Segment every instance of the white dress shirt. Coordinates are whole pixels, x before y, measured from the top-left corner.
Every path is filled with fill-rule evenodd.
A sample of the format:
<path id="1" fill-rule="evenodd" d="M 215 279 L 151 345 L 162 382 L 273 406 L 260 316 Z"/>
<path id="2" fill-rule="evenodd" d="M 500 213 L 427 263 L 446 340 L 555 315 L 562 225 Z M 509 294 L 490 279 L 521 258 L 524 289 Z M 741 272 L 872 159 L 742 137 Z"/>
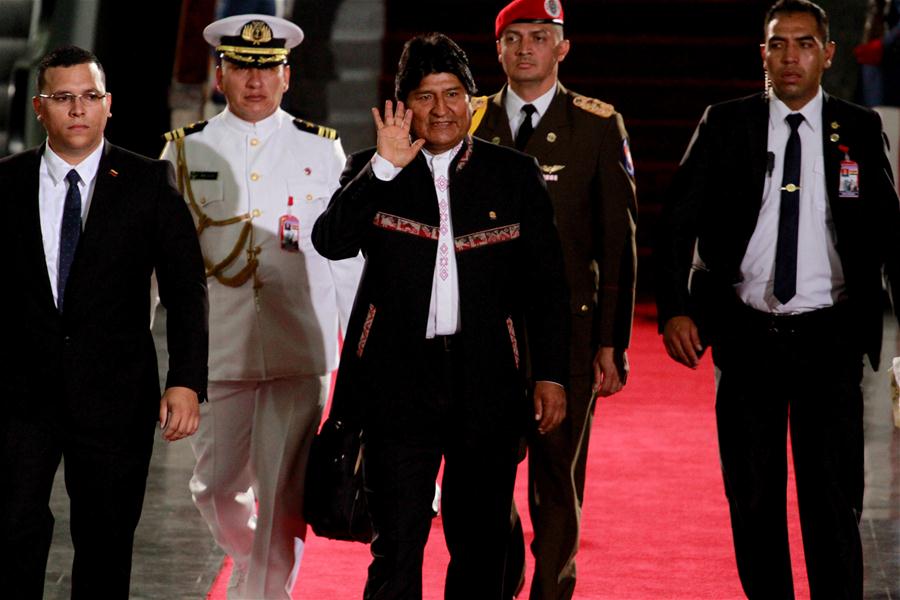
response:
<path id="1" fill-rule="evenodd" d="M 841 263 L 835 247 L 835 232 L 827 195 L 823 149 L 822 117 L 823 95 L 820 87 L 818 94 L 799 111 L 793 111 L 773 94 L 769 102 L 768 152 L 775 158 L 771 161 L 771 172 L 767 172 L 758 220 L 741 265 L 742 282 L 737 285 L 737 292 L 745 303 L 758 310 L 783 314 L 801 313 L 833 305 L 844 294 L 845 286 Z M 805 117 L 798 130 L 801 142 L 801 166 L 796 295 L 784 306 L 773 296 L 774 269 L 780 207 L 784 156 L 790 128 L 785 119 L 791 112 L 800 112 Z"/>
<path id="2" fill-rule="evenodd" d="M 513 139 L 515 139 L 519 129 L 525 117 L 522 107 L 526 104 L 530 104 L 534 106 L 536 110 L 531 116 L 532 122 L 532 126 L 536 129 L 542 117 L 547 111 L 557 92 L 557 87 L 555 84 L 546 92 L 531 102 L 527 102 L 520 97 L 508 86 L 505 98 L 505 106 Z"/>
<path id="3" fill-rule="evenodd" d="M 96 179 L 97 172 L 105 141 L 101 142 L 95 150 L 77 165 L 70 165 L 52 150 L 48 141 L 41 159 L 39 173 L 39 210 L 44 254 L 54 302 L 58 303 L 58 272 L 60 239 L 63 213 L 68 187 L 66 175 L 74 168 L 81 180 L 78 184 L 82 202 L 81 210 L 82 220 L 82 230 L 87 219 Z"/>
<path id="4" fill-rule="evenodd" d="M 422 149 L 432 175 L 438 202 L 439 213 L 446 213 L 442 217 L 440 230 L 436 255 L 428 319 L 426 327 L 426 339 L 431 339 L 438 335 L 451 335 L 459 331 L 459 298 L 458 279 L 450 205 L 449 186 L 449 165 L 462 146 L 462 141 L 453 148 L 445 152 L 436 155 Z M 402 170 L 376 153 L 372 162 L 373 172 L 379 180 L 389 181 L 396 177 Z"/>

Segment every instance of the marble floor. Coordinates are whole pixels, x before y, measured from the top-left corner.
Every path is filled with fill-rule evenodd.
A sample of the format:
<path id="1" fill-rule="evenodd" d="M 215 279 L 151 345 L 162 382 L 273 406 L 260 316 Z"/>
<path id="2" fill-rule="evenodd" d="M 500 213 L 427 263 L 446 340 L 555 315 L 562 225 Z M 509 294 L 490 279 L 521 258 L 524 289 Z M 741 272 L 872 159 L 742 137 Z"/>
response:
<path id="1" fill-rule="evenodd" d="M 187 486 L 193 463 L 191 448 L 186 440 L 169 444 L 158 438 L 153 457 L 142 519 L 136 534 L 131 598 L 138 600 L 190 600 L 203 599 L 217 573 L 223 558 L 191 501 Z M 900 356 L 900 342 L 895 321 L 888 318 L 882 362 L 886 366 L 876 374 L 867 369 L 864 382 L 866 397 L 866 494 L 861 530 L 863 535 L 865 558 L 865 600 L 900 600 L 900 429 L 893 427 L 891 420 L 890 392 L 887 368 L 891 356 Z M 48 566 L 44 599 L 63 600 L 69 597 L 72 552 L 68 532 L 67 499 L 60 472 L 54 487 L 52 509 L 56 517 L 56 528 Z M 165 365 L 165 340 L 158 332 L 164 331 L 164 312 L 160 311 L 155 327 L 161 364 Z"/>

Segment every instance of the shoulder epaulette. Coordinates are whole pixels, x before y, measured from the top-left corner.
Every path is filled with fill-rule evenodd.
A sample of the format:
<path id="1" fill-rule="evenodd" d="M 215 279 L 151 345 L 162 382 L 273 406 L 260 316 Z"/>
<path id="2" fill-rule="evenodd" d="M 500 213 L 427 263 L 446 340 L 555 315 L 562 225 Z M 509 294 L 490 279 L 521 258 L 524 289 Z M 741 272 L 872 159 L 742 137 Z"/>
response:
<path id="1" fill-rule="evenodd" d="M 469 134 L 474 134 L 481 122 L 486 112 L 488 104 L 488 96 L 479 96 L 470 98 L 470 106 L 472 114 L 470 123 Z"/>
<path id="2" fill-rule="evenodd" d="M 298 130 L 320 136 L 330 140 L 337 140 L 339 135 L 336 129 L 323 126 L 298 118 L 294 118 L 293 123 Z"/>
<path id="3" fill-rule="evenodd" d="M 615 112 L 613 105 L 607 103 L 596 99 L 584 96 L 576 96 L 573 100 L 574 105 L 592 114 L 603 117 L 611 117 Z"/>
<path id="4" fill-rule="evenodd" d="M 207 124 L 207 121 L 199 121 L 178 129 L 173 130 L 164 134 L 163 136 L 166 142 L 171 142 L 183 138 L 191 134 L 199 132 L 203 130 Z"/>

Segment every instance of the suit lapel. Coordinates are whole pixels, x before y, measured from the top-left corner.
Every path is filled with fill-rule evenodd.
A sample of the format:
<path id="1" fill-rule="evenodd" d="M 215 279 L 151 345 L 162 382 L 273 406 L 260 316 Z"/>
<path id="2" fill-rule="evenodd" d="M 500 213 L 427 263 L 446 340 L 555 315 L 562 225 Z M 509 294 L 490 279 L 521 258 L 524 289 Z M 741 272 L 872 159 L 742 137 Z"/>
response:
<path id="1" fill-rule="evenodd" d="M 81 273 L 83 264 L 92 264 L 95 256 L 102 255 L 104 251 L 101 238 L 104 231 L 110 231 L 108 222 L 117 202 L 122 201 L 120 177 L 119 171 L 115 169 L 118 149 L 108 142 L 104 142 L 103 154 L 99 163 L 89 210 L 79 242 L 67 284 L 67 299 L 70 290 L 74 290 L 83 277 Z M 128 177 L 125 172 L 121 177 Z"/>
<path id="2" fill-rule="evenodd" d="M 568 140 L 568 131 L 571 121 L 569 113 L 570 108 L 568 100 L 567 90 L 558 82 L 556 93 L 547 110 L 539 122 L 537 127 L 526 145 L 524 151 L 533 156 L 540 156 L 548 162 L 553 162 L 556 149 L 561 146 L 556 140 L 561 138 Z"/>
<path id="3" fill-rule="evenodd" d="M 34 274 L 37 293 L 46 307 L 54 314 L 58 314 L 54 300 L 47 269 L 43 243 L 43 235 L 40 217 L 40 166 L 45 144 L 32 151 L 28 159 L 28 165 L 23 171 L 23 177 L 18 179 L 18 189 L 13 193 L 20 199 L 23 216 L 22 236 L 21 241 L 23 248 L 25 260 L 29 263 L 24 272 Z"/>
<path id="4" fill-rule="evenodd" d="M 114 167 L 117 149 L 106 141 L 103 154 L 99 163 L 90 207 L 85 224 L 83 235 L 83 239 L 88 240 L 97 235 L 95 231 L 102 230 L 102 223 L 106 218 L 113 202 L 117 201 L 119 184 L 118 177 L 119 173 Z"/>
<path id="5" fill-rule="evenodd" d="M 838 196 L 840 164 L 844 157 L 844 153 L 839 148 L 840 133 L 839 135 L 841 122 L 837 113 L 837 105 L 828 94 L 823 93 L 822 126 L 822 137 L 826 188 L 829 204 L 834 215 L 835 201 Z M 832 129 L 831 123 L 838 123 L 838 130 Z M 832 140 L 831 135 L 837 133 L 838 137 Z"/>
<path id="6" fill-rule="evenodd" d="M 769 109 L 767 97 L 763 94 L 750 106 L 750 114 L 747 120 L 747 137 L 751 171 L 750 180 L 753 184 L 751 199 L 753 210 L 757 216 L 761 207 L 765 181 L 769 174 L 768 134 L 769 128 Z M 755 228 L 755 218 L 753 222 Z"/>
<path id="7" fill-rule="evenodd" d="M 477 136 L 490 142 L 510 147 L 514 147 L 514 145 L 504 104 L 506 89 L 505 85 L 501 92 L 489 97 L 487 110 L 483 120 L 476 132 Z"/>

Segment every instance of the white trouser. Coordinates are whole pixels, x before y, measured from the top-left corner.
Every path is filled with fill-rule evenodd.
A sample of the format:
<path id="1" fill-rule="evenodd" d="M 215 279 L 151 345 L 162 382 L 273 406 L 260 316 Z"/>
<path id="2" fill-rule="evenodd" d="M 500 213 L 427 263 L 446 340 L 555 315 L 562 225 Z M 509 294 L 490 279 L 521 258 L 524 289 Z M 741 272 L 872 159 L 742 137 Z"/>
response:
<path id="1" fill-rule="evenodd" d="M 307 524 L 301 515 L 306 467 L 311 442 L 317 430 L 329 389 L 330 375 L 289 378 L 259 382 L 210 382 L 208 386 L 209 401 L 201 405 L 200 429 L 190 440 L 197 460 L 190 486 L 194 501 L 219 545 L 234 561 L 236 589 L 229 589 L 229 598 L 260 600 L 289 599 L 301 559 Z"/>

